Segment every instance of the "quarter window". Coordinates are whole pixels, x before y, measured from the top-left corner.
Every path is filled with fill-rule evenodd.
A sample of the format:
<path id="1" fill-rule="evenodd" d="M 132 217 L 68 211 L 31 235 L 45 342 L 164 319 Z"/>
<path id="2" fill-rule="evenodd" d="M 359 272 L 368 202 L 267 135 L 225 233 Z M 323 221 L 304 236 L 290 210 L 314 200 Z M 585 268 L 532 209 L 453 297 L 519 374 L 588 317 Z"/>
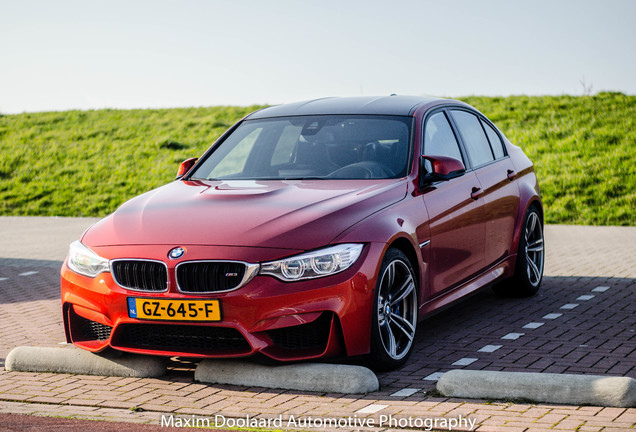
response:
<path id="1" fill-rule="evenodd" d="M 487 123 L 482 121 L 485 130 L 495 157 L 495 159 L 499 159 L 505 156 L 503 149 L 501 140 L 499 136 L 495 130 Z"/>
<path id="2" fill-rule="evenodd" d="M 485 133 L 477 116 L 468 112 L 459 110 L 452 110 L 452 115 L 457 125 L 466 147 L 467 152 L 473 167 L 478 167 L 494 160 L 494 156 Z"/>

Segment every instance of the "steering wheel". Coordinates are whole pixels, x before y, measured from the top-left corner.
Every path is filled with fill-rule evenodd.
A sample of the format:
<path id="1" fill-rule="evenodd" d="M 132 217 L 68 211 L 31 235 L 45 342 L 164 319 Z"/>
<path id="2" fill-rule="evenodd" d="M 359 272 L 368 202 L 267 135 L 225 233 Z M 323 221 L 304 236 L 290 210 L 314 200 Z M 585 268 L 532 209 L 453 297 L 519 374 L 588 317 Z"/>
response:
<path id="1" fill-rule="evenodd" d="M 328 175 L 327 178 L 352 179 L 381 179 L 393 177 L 395 174 L 387 167 L 381 163 L 373 161 L 362 161 L 342 167 Z"/>

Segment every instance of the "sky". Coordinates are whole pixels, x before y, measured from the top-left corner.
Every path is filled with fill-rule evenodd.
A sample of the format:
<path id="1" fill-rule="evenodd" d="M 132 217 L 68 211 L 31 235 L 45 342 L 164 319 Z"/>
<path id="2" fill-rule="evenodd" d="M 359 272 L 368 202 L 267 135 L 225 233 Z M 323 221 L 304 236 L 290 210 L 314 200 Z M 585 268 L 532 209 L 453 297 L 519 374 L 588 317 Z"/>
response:
<path id="1" fill-rule="evenodd" d="M 399 94 L 456 97 L 474 95 L 579 95 L 611 90 L 636 95 L 636 0 L 434 0 L 404 1 L 261 0 L 219 1 L 215 0 L 145 1 L 0 0 L 0 114 L 77 109 L 178 107 L 228 105 L 276 104 L 320 97 Z"/>

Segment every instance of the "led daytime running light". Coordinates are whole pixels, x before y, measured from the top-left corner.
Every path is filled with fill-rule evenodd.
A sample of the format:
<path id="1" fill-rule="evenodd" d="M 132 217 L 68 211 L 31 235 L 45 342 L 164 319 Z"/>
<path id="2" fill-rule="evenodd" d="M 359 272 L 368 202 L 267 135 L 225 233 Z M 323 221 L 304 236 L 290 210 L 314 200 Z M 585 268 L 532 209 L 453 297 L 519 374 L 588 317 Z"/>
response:
<path id="1" fill-rule="evenodd" d="M 316 251 L 298 255 L 285 259 L 263 263 L 261 266 L 260 274 L 265 275 L 270 275 L 284 281 L 292 281 L 322 277 L 332 275 L 343 271 L 353 265 L 360 255 L 363 248 L 363 244 L 342 244 L 321 249 Z"/>

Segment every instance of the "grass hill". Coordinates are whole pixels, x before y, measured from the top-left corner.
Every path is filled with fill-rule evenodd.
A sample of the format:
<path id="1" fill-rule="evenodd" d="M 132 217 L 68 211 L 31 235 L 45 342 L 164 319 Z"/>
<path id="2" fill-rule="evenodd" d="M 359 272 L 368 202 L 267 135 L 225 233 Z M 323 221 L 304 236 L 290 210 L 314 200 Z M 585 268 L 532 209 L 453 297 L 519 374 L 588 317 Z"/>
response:
<path id="1" fill-rule="evenodd" d="M 0 116 L 0 215 L 103 216 L 114 210 L 127 199 L 172 180 L 181 160 L 202 154 L 212 142 L 237 120 L 260 106 L 169 109 L 121 110 L 103 110 L 31 113 Z M 608 225 L 636 225 L 636 97 L 613 93 L 602 93 L 593 96 L 495 97 L 470 97 L 461 99 L 481 110 L 515 143 L 521 146 L 535 163 L 541 186 L 548 223 Z"/>
<path id="2" fill-rule="evenodd" d="M 520 146 L 533 161 L 539 178 L 548 223 L 603 225 L 636 225 L 636 96 L 628 96 L 618 93 L 600 93 L 594 96 L 557 96 L 531 97 L 523 96 L 500 98 L 471 97 L 462 99 L 475 106 L 488 116 L 512 142 Z"/>

